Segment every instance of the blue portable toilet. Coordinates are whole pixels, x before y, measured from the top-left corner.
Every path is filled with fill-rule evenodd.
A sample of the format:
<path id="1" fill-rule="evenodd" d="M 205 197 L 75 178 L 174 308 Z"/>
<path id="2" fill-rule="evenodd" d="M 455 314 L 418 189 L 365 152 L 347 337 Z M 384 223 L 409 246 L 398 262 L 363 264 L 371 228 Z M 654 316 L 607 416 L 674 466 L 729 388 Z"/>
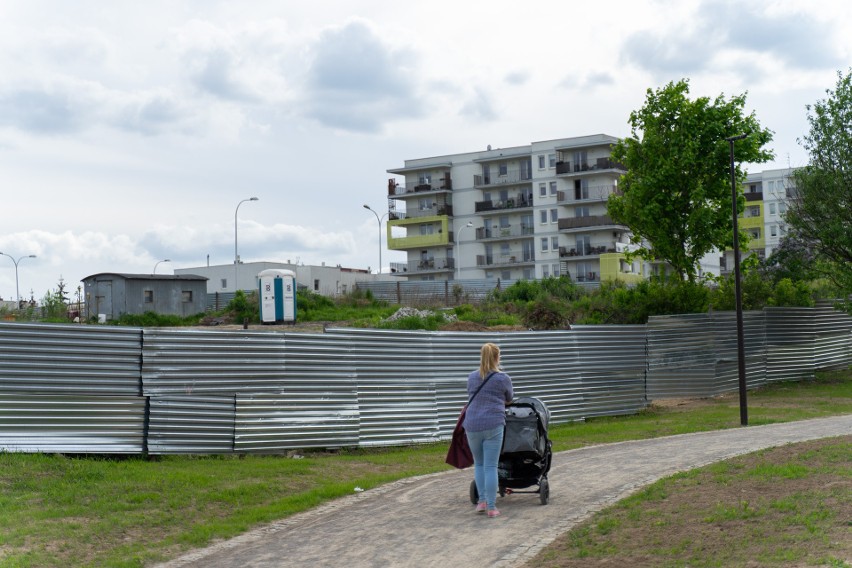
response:
<path id="1" fill-rule="evenodd" d="M 296 286 L 295 273 L 289 270 L 277 269 L 268 269 L 258 273 L 261 320 L 262 323 L 296 323 Z"/>

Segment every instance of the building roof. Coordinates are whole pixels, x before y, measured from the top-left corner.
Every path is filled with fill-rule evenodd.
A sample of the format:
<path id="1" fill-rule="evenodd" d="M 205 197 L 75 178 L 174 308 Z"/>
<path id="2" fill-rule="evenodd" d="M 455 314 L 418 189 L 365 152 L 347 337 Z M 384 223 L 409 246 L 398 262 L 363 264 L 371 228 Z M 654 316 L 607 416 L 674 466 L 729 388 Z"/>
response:
<path id="1" fill-rule="evenodd" d="M 84 282 L 88 280 L 105 280 L 109 277 L 116 277 L 128 280 L 149 280 L 172 281 L 180 280 L 181 281 L 208 281 L 207 277 L 191 274 L 178 274 L 172 275 L 117 273 L 112 273 L 106 272 L 104 273 L 99 273 L 88 276 L 82 279 Z"/>

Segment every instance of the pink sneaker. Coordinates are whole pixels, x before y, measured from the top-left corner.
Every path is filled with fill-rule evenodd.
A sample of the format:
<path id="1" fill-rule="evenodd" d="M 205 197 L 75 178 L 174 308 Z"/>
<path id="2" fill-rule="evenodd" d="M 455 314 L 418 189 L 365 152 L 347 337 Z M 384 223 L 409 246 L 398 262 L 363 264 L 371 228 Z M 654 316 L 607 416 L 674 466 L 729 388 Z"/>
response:
<path id="1" fill-rule="evenodd" d="M 487 516 L 490 518 L 498 517 L 501 513 L 498 509 L 494 508 L 495 509 L 489 509 L 487 512 Z"/>
<path id="2" fill-rule="evenodd" d="M 476 506 L 475 512 L 478 513 L 482 513 L 486 511 L 487 510 L 487 506 L 486 502 L 482 501 L 484 502 L 479 502 Z"/>

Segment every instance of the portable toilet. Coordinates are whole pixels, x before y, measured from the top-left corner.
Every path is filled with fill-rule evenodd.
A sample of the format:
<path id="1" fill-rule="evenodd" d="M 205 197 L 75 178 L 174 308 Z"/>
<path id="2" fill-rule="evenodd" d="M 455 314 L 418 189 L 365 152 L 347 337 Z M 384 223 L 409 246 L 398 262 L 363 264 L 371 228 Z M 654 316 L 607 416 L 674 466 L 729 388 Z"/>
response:
<path id="1" fill-rule="evenodd" d="M 277 269 L 268 269 L 258 273 L 261 320 L 263 324 L 280 322 L 295 323 L 296 319 L 296 288 L 295 273 L 289 270 Z"/>

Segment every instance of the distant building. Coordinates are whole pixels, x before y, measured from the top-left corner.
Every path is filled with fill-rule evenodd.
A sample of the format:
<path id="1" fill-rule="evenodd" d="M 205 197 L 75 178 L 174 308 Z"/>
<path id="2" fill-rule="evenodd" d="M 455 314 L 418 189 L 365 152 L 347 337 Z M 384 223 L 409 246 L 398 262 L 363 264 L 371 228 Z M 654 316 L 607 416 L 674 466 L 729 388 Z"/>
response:
<path id="1" fill-rule="evenodd" d="M 289 270 L 295 273 L 298 288 L 307 289 L 325 296 L 332 297 L 345 294 L 353 291 L 357 282 L 391 278 L 384 275 L 374 275 L 365 269 L 344 268 L 339 266 L 310 266 L 288 263 L 266 262 L 250 262 L 246 263 L 183 268 L 174 270 L 175 275 L 185 275 L 192 274 L 207 277 L 207 286 L 206 290 L 208 294 L 232 294 L 238 289 L 251 292 L 258 290 L 258 274 L 264 270 L 277 269 Z"/>
<path id="2" fill-rule="evenodd" d="M 511 280 L 566 276 L 579 283 L 595 285 L 604 280 L 639 281 L 666 267 L 634 259 L 629 262 L 625 253 L 630 251 L 631 230 L 607 215 L 608 196 L 619 193 L 618 183 L 626 167 L 611 160 L 611 149 L 620 139 L 603 134 L 534 142 L 527 145 L 424 158 L 406 160 L 403 167 L 386 170 L 404 180 L 388 179 L 387 248 L 407 252 L 407 263 L 391 263 L 392 272 L 416 280 L 492 279 Z M 718 251 L 701 259 L 701 275 L 719 274 Z"/>
<path id="3" fill-rule="evenodd" d="M 123 314 L 141 314 L 147 312 L 170 315 L 189 316 L 204 312 L 207 304 L 207 277 L 192 274 L 170 275 L 109 273 L 100 273 L 83 278 L 85 298 L 85 319 L 95 318 L 108 320 L 120 317 Z"/>
<path id="4" fill-rule="evenodd" d="M 743 187 L 743 192 L 746 199 L 745 211 L 738 217 L 738 227 L 749 233 L 748 251 L 744 256 L 755 255 L 762 260 L 770 256 L 779 245 L 787 230 L 784 218 L 789 201 L 795 190 L 792 177 L 794 169 L 787 168 L 757 172 L 749 172 Z M 722 274 L 732 273 L 734 266 L 733 250 L 727 250 L 721 257 Z"/>

